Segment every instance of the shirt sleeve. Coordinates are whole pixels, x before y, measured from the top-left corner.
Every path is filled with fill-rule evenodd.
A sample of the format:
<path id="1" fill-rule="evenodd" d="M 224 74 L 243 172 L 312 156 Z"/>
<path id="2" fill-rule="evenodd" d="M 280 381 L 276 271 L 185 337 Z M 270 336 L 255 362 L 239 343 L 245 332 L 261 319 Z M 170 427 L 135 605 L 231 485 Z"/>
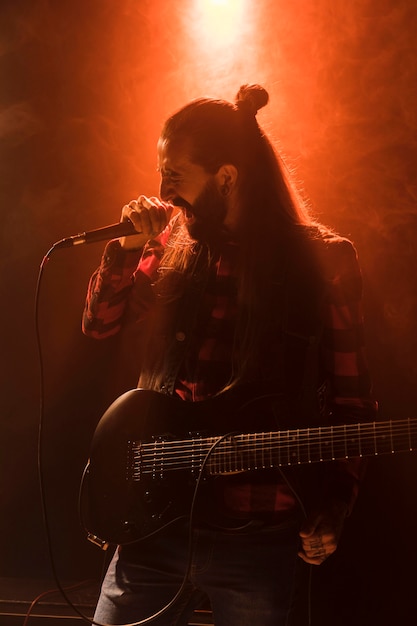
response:
<path id="1" fill-rule="evenodd" d="M 365 351 L 364 326 L 362 307 L 362 279 L 356 251 L 351 242 L 345 239 L 341 239 L 330 246 L 329 259 L 330 263 L 327 269 L 327 286 L 323 309 L 324 329 L 322 347 L 322 356 L 327 385 L 326 394 L 327 413 L 331 422 L 336 424 L 351 423 L 355 421 L 370 421 L 376 418 L 377 404 L 371 396 L 371 383 Z M 347 505 L 350 513 L 357 496 L 359 485 L 365 469 L 365 462 L 360 457 L 332 462 L 325 470 L 325 499 L 344 501 Z"/>
<path id="2" fill-rule="evenodd" d="M 113 240 L 107 244 L 102 257 L 100 265 L 90 278 L 82 320 L 82 329 L 84 334 L 95 339 L 103 339 L 113 336 L 119 332 L 123 324 L 125 313 L 128 307 L 133 287 L 135 287 L 135 305 L 139 319 L 141 310 L 144 315 L 148 308 L 147 302 L 152 296 L 151 284 L 157 272 L 167 238 L 169 233 L 167 228 L 163 234 L 147 243 L 143 250 L 126 250 L 121 247 L 119 240 Z"/>
<path id="3" fill-rule="evenodd" d="M 340 240 L 330 253 L 326 292 L 323 305 L 323 316 L 324 326 L 322 348 L 323 361 L 328 390 L 328 409 L 335 420 L 370 419 L 374 416 L 377 407 L 371 396 L 371 383 L 365 351 L 364 326 L 362 307 L 362 279 L 355 248 L 348 240 Z"/>

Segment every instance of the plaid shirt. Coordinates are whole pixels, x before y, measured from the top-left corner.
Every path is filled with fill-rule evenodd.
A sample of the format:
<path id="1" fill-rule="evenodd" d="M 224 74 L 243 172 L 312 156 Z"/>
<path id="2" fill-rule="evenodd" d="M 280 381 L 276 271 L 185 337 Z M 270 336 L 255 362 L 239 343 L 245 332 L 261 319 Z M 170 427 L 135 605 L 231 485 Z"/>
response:
<path id="1" fill-rule="evenodd" d="M 354 248 L 349 241 L 336 237 L 326 245 L 326 291 L 322 315 L 324 330 L 320 347 L 322 360 L 332 393 L 330 404 L 336 420 L 356 416 L 367 419 L 372 417 L 377 407 L 370 397 L 370 382 L 364 353 L 363 326 L 361 307 L 361 277 Z M 203 312 L 176 383 L 175 393 L 184 400 L 191 401 L 201 400 L 219 391 L 229 379 L 234 325 L 236 314 L 236 245 L 226 244 L 213 266 L 204 295 Z M 155 278 L 169 233 L 169 227 L 142 251 L 124 251 L 117 240 L 110 242 L 105 249 L 101 265 L 91 278 L 83 320 L 83 333 L 96 338 L 110 337 L 120 330 L 125 309 L 134 284 L 135 293 L 143 294 L 137 309 L 139 317 L 146 314 L 152 294 L 151 285 Z M 294 494 L 282 480 L 256 481 L 246 473 L 222 481 L 220 497 L 227 509 L 236 517 L 260 513 L 279 515 L 292 510 L 296 506 Z M 351 509 L 356 497 L 359 479 L 360 461 L 353 460 L 325 464 L 329 495 L 345 501 Z"/>

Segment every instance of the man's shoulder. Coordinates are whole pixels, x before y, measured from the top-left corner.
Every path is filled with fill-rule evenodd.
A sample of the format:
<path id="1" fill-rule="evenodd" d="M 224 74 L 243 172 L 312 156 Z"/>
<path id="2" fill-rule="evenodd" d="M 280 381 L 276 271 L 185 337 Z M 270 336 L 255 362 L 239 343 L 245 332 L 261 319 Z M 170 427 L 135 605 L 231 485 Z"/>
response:
<path id="1" fill-rule="evenodd" d="M 321 261 L 326 263 L 339 265 L 341 263 L 346 263 L 350 265 L 357 262 L 357 252 L 354 243 L 348 238 L 340 235 L 330 230 L 317 228 L 310 234 L 310 239 L 313 249 Z"/>

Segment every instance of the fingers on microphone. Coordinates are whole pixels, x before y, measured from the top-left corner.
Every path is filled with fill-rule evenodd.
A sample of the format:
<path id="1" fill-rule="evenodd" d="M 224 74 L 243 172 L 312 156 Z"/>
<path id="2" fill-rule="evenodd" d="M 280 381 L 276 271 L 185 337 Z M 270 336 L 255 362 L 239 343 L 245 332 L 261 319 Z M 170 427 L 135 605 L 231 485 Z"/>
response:
<path id="1" fill-rule="evenodd" d="M 127 220 L 131 221 L 135 228 L 137 232 L 141 234 L 143 233 L 142 220 L 140 216 L 138 204 L 137 200 L 132 200 L 127 204 L 122 207 L 121 217 L 121 221 L 125 221 Z"/>
<path id="2" fill-rule="evenodd" d="M 157 197 L 152 197 L 148 198 L 144 196 L 140 196 L 139 201 L 146 211 L 144 211 L 149 219 L 151 228 L 150 234 L 158 234 L 165 228 L 169 221 L 170 216 L 172 212 L 171 207 L 164 203 Z"/>
<path id="3" fill-rule="evenodd" d="M 164 229 L 168 222 L 168 215 L 166 206 L 156 197 L 149 198 L 145 196 L 139 196 L 138 200 L 133 200 L 127 205 L 128 217 L 139 231 L 149 236 L 158 234 Z"/>
<path id="4" fill-rule="evenodd" d="M 168 206 L 158 198 L 154 197 L 148 197 L 141 195 L 137 200 L 133 200 L 123 207 L 122 212 L 122 218 L 129 219 L 134 225 L 137 231 L 149 236 L 154 236 L 160 233 L 166 226 L 169 220 L 172 211 L 170 206 Z"/>

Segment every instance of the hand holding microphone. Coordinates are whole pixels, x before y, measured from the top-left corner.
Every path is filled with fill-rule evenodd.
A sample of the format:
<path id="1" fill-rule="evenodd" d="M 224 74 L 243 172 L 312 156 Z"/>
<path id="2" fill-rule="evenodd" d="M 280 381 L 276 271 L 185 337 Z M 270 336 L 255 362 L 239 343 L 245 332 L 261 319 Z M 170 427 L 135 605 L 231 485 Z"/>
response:
<path id="1" fill-rule="evenodd" d="M 85 232 L 62 239 L 53 245 L 53 250 L 118 238 L 125 249 L 137 249 L 144 246 L 149 239 L 161 233 L 167 225 L 175 208 L 172 204 L 163 202 L 155 197 L 148 198 L 142 195 L 137 200 L 133 200 L 122 208 L 122 218 L 119 223 Z"/>
<path id="2" fill-rule="evenodd" d="M 137 200 L 132 200 L 122 208 L 121 223 L 128 221 L 132 223 L 138 234 L 120 237 L 121 246 L 125 249 L 135 249 L 143 247 L 150 238 L 159 235 L 166 227 L 172 215 L 174 207 L 171 204 L 162 202 L 159 198 L 153 197 L 148 198 L 142 194 Z"/>

